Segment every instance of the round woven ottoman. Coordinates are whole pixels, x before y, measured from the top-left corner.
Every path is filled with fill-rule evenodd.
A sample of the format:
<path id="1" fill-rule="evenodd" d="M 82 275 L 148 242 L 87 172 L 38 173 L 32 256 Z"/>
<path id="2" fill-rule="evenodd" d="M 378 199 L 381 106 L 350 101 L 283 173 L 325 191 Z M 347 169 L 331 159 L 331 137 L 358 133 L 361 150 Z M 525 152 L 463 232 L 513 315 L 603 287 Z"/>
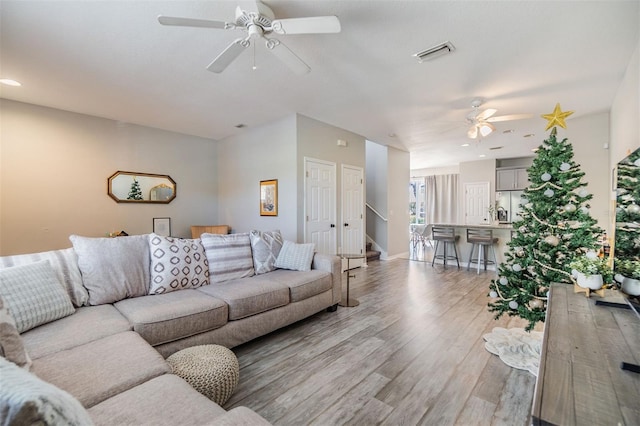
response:
<path id="1" fill-rule="evenodd" d="M 184 379 L 196 390 L 221 406 L 231 397 L 238 383 L 239 377 L 239 364 L 235 355 L 231 350 L 219 345 L 201 345 L 187 348 L 177 352 L 168 357 L 166 361 L 171 365 L 173 373 Z"/>

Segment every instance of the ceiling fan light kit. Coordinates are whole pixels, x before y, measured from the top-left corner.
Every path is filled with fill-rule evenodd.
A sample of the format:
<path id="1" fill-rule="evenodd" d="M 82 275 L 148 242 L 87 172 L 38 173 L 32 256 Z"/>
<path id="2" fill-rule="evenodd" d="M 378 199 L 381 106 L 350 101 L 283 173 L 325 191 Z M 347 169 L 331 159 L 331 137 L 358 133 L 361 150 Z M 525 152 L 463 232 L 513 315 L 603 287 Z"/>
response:
<path id="1" fill-rule="evenodd" d="M 533 117 L 531 114 L 517 114 L 498 116 L 494 116 L 497 112 L 497 110 L 493 108 L 488 108 L 482 111 L 479 111 L 480 106 L 485 102 L 482 98 L 474 98 L 471 102 L 472 112 L 467 115 L 466 122 L 471 125 L 467 132 L 467 136 L 472 139 L 476 139 L 487 136 L 496 131 L 496 127 L 491 123 L 498 122 L 515 120 Z"/>
<path id="2" fill-rule="evenodd" d="M 282 19 L 276 19 L 272 10 L 258 0 L 248 3 L 246 10 L 238 6 L 236 10 L 235 23 L 220 21 L 176 17 L 158 16 L 159 23 L 163 25 L 221 29 L 225 30 L 238 29 L 247 33 L 246 37 L 233 40 L 206 68 L 212 72 L 221 73 L 247 48 L 251 45 L 251 39 L 263 39 L 268 50 L 294 72 L 298 74 L 304 74 L 310 72 L 310 67 L 278 39 L 266 37 L 273 33 L 278 35 L 339 33 L 341 29 L 340 22 L 336 16 L 324 16 Z"/>

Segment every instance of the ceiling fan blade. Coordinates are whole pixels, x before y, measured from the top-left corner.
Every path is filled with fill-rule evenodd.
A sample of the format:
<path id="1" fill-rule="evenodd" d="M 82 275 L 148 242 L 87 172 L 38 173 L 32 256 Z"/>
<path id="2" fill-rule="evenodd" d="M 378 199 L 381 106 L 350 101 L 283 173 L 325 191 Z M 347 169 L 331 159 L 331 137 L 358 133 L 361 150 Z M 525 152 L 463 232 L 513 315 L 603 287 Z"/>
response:
<path id="1" fill-rule="evenodd" d="M 233 24 L 221 21 L 206 20 L 189 18 L 173 17 L 159 15 L 158 18 L 159 23 L 163 25 L 197 27 L 205 28 L 228 29 L 236 26 Z"/>
<path id="2" fill-rule="evenodd" d="M 268 49 L 296 74 L 302 75 L 310 72 L 310 67 L 296 55 L 285 45 L 277 39 L 265 39 L 267 40 L 266 44 Z"/>
<path id="3" fill-rule="evenodd" d="M 470 127 L 467 133 L 467 136 L 472 139 L 476 139 L 478 136 L 478 127 L 474 125 Z"/>
<path id="4" fill-rule="evenodd" d="M 492 117 L 486 120 L 486 121 L 491 122 L 498 122 L 516 120 L 532 118 L 534 114 L 510 114 L 512 115 L 507 115 Z"/>
<path id="5" fill-rule="evenodd" d="M 494 115 L 497 111 L 498 110 L 490 108 L 483 111 L 476 116 L 476 120 L 481 121 L 485 121 L 490 117 Z"/>
<path id="6" fill-rule="evenodd" d="M 207 67 L 208 70 L 216 73 L 220 73 L 226 69 L 248 46 L 249 48 L 250 42 L 246 39 L 238 39 L 233 42 L 210 63 Z"/>
<path id="7" fill-rule="evenodd" d="M 272 23 L 273 32 L 280 34 L 309 34 L 332 33 L 339 33 L 341 30 L 340 20 L 335 16 L 319 16 L 315 17 L 295 18 L 274 20 Z"/>

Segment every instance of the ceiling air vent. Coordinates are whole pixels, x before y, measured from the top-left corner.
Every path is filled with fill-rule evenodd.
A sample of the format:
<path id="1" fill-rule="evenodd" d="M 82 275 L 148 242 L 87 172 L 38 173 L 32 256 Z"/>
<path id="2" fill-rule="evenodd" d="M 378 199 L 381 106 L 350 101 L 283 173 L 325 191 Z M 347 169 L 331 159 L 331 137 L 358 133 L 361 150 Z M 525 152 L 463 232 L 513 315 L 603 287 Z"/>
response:
<path id="1" fill-rule="evenodd" d="M 448 41 L 428 49 L 421 52 L 416 53 L 412 55 L 418 59 L 419 63 L 429 60 L 431 60 L 452 52 L 455 51 L 455 48 L 451 42 Z"/>

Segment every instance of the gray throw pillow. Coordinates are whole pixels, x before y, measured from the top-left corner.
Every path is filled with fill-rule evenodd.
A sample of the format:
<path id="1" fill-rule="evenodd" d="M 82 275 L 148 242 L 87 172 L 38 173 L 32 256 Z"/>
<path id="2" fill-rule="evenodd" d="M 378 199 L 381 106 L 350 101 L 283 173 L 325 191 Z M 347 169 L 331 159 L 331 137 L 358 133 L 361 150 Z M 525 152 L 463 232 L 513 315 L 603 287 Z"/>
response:
<path id="1" fill-rule="evenodd" d="M 210 276 L 211 282 L 222 282 L 238 278 L 250 277 L 254 275 L 253 259 L 252 256 L 250 238 L 248 233 L 230 234 L 214 234 L 204 233 L 201 236 L 209 266 Z"/>
<path id="2" fill-rule="evenodd" d="M 282 247 L 283 243 L 283 239 L 280 231 L 278 230 L 263 232 L 254 229 L 250 234 L 251 245 L 253 257 L 253 262 L 256 275 L 259 274 L 263 274 L 275 270 L 275 262 Z"/>
<path id="3" fill-rule="evenodd" d="M 209 284 L 209 268 L 203 245 L 200 239 L 183 239 L 158 235 L 151 233 L 148 238 L 151 261 L 151 277 L 149 294 L 161 294 L 178 290 L 198 287 Z"/>
<path id="4" fill-rule="evenodd" d="M 58 280 L 51 266 L 48 261 L 41 261 L 32 264 L 17 266 L 0 270 L 0 294 L 7 306 L 8 310 L 15 322 L 17 330 L 21 333 L 38 326 L 72 314 L 75 310 L 68 295 L 62 285 Z"/>
<path id="5" fill-rule="evenodd" d="M 149 273 L 150 261 L 147 235 L 141 235 L 110 238 L 93 238 L 71 235 L 70 239 L 78 256 L 78 263 L 82 276 L 83 283 L 89 294 L 89 305 L 97 305 L 113 303 L 128 298 L 146 295 L 149 284 Z"/>
<path id="6" fill-rule="evenodd" d="M 68 393 L 42 380 L 11 362 L 0 357 L 0 376 L 2 384 L 0 388 L 0 413 L 2 417 L 2 424 L 11 425 L 33 425 L 56 426 L 62 425 L 77 426 L 86 426 L 94 424 L 89 415 L 80 402 Z"/>
<path id="7" fill-rule="evenodd" d="M 31 364 L 31 360 L 24 346 L 22 338 L 17 330 L 15 322 L 11 316 L 0 295 L 0 356 L 4 357 L 8 360 L 28 370 Z"/>
<path id="8" fill-rule="evenodd" d="M 87 291 L 83 286 L 82 277 L 78 265 L 76 251 L 72 248 L 63 249 L 44 252 L 26 254 L 0 257 L 0 268 L 18 266 L 36 262 L 42 260 L 48 260 L 55 272 L 60 282 L 63 283 L 75 307 L 80 307 L 87 303 L 89 296 Z"/>
<path id="9" fill-rule="evenodd" d="M 284 241 L 282 248 L 275 262 L 275 267 L 277 268 L 301 271 L 310 271 L 314 254 L 315 244 L 313 243 L 301 244 L 297 244 L 290 241 Z"/>

